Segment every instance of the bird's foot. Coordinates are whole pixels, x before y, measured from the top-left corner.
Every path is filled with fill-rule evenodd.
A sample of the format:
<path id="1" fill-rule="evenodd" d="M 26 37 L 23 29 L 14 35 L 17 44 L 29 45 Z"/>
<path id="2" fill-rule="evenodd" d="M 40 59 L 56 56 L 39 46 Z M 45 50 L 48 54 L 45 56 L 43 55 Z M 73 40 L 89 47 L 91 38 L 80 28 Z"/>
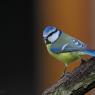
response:
<path id="1" fill-rule="evenodd" d="M 62 78 L 65 76 L 65 73 L 64 73 L 59 77 Z"/>
<path id="2" fill-rule="evenodd" d="M 70 75 L 70 72 L 65 72 L 67 73 L 63 73 L 60 77 L 61 80 L 62 78 L 67 76 Z"/>
<path id="3" fill-rule="evenodd" d="M 81 62 L 79 63 L 83 64 L 86 63 L 86 60 L 81 58 Z"/>

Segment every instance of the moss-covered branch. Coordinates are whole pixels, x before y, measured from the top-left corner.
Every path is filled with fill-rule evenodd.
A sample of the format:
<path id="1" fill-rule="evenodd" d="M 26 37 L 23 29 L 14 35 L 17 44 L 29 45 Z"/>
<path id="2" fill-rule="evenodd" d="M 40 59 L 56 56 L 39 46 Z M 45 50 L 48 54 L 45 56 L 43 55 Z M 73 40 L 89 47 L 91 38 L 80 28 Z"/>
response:
<path id="1" fill-rule="evenodd" d="M 71 73 L 67 73 L 59 80 L 58 81 L 58 82 L 48 89 L 46 89 L 43 93 L 43 95 L 85 95 L 85 93 L 86 93 L 92 89 L 95 88 L 95 57 L 93 57 L 86 61 L 83 60 L 80 65 L 80 66 L 74 69 Z"/>

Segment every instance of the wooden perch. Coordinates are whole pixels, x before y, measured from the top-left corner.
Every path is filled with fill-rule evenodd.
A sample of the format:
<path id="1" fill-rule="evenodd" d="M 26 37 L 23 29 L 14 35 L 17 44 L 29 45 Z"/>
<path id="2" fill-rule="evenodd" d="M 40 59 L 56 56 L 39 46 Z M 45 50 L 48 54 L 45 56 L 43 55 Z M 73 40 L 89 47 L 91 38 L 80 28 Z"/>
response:
<path id="1" fill-rule="evenodd" d="M 59 80 L 58 81 L 58 82 L 48 89 L 46 89 L 43 93 L 43 95 L 84 95 L 89 91 L 94 88 L 95 88 L 95 57 L 91 58 L 87 60 L 88 61 L 82 60 L 80 66 L 74 69 L 71 73 L 67 73 Z"/>

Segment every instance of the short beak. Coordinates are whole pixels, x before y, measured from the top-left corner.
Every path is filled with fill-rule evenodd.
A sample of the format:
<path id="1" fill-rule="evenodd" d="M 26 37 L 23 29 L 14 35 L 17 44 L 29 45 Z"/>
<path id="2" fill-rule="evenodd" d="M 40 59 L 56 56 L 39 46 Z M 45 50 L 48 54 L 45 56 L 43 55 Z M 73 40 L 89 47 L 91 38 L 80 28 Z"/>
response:
<path id="1" fill-rule="evenodd" d="M 49 44 L 51 43 L 47 40 L 49 39 L 44 38 L 45 44 Z"/>

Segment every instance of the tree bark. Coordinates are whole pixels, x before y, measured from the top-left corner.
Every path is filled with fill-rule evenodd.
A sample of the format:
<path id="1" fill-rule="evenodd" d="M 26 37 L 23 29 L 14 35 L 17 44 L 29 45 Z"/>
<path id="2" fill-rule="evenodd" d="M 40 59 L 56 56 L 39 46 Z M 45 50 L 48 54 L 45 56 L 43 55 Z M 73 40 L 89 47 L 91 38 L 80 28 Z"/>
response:
<path id="1" fill-rule="evenodd" d="M 94 88 L 95 88 L 95 57 L 94 57 L 92 58 L 91 58 L 85 61 L 86 60 L 82 60 L 80 66 L 74 69 L 72 72 L 68 73 L 67 73 L 57 81 L 57 83 L 52 86 L 44 91 L 43 94 L 44 95 L 84 95 L 89 91 Z"/>

